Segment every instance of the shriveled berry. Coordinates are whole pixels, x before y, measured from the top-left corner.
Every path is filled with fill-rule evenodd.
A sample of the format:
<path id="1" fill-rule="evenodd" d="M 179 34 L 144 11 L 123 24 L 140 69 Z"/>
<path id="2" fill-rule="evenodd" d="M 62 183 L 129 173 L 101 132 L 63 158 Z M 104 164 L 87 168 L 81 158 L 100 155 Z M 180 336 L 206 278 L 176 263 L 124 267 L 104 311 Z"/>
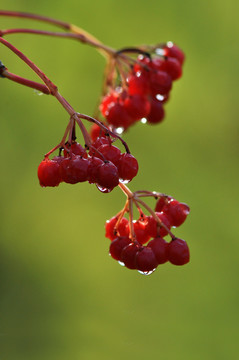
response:
<path id="1" fill-rule="evenodd" d="M 153 239 L 147 244 L 147 248 L 148 247 L 152 249 L 157 260 L 158 264 L 162 264 L 168 261 L 167 249 L 168 243 L 169 242 L 165 241 L 162 237 L 157 237 Z"/>
<path id="2" fill-rule="evenodd" d="M 48 186 L 53 187 L 58 186 L 61 181 L 60 166 L 58 161 L 50 160 L 49 158 L 45 158 L 40 164 L 38 168 L 38 174 L 39 182 L 42 187 L 46 187 Z"/>
<path id="3" fill-rule="evenodd" d="M 120 260 L 121 258 L 121 253 L 125 246 L 129 245 L 131 242 L 131 240 L 127 237 L 118 237 L 112 241 L 110 245 L 109 252 L 113 259 L 114 258 L 116 260 Z"/>
<path id="4" fill-rule="evenodd" d="M 152 249 L 148 247 L 143 247 L 142 249 L 137 252 L 135 260 L 136 264 L 136 269 L 142 272 L 148 272 L 152 271 L 157 267 L 158 263 Z"/>
<path id="5" fill-rule="evenodd" d="M 183 265 L 189 262 L 190 258 L 190 254 L 188 246 L 186 242 L 187 241 L 181 240 L 183 239 L 175 238 L 177 239 L 173 239 L 168 245 L 168 251 L 167 249 L 168 254 L 168 258 L 171 263 L 175 265 Z"/>
<path id="6" fill-rule="evenodd" d="M 118 170 L 120 179 L 121 179 L 125 181 L 129 181 L 133 179 L 137 174 L 138 170 L 138 163 L 136 159 L 133 155 L 126 153 L 125 153 L 121 155 L 121 156 L 118 163 Z"/>

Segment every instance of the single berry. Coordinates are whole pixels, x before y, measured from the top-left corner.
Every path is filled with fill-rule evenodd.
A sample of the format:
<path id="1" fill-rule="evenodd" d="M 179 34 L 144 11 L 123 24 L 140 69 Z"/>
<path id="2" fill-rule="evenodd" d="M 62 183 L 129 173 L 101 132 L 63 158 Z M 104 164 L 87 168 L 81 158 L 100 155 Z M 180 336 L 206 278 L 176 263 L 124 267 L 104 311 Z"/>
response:
<path id="1" fill-rule="evenodd" d="M 179 79 L 182 75 L 182 67 L 179 61 L 175 58 L 171 57 L 167 57 L 161 66 L 161 70 L 167 72 L 171 77 L 173 81 Z"/>
<path id="2" fill-rule="evenodd" d="M 48 187 L 46 186 L 54 187 L 59 185 L 61 181 L 60 166 L 58 161 L 50 160 L 49 158 L 45 158 L 40 164 L 38 168 L 38 176 L 39 182 L 42 187 Z"/>
<path id="3" fill-rule="evenodd" d="M 98 179 L 99 167 L 104 164 L 104 161 L 99 158 L 95 157 L 91 157 L 89 158 L 88 175 L 88 179 L 89 183 L 97 183 L 98 181 Z"/>
<path id="4" fill-rule="evenodd" d="M 99 153 L 97 154 L 95 154 L 95 156 L 100 157 L 100 153 L 101 154 L 103 155 L 103 159 L 105 159 L 111 162 L 116 166 L 118 165 L 119 160 L 121 156 L 121 152 L 120 149 L 113 145 L 105 144 L 103 145 L 101 145 L 98 149 Z"/>
<path id="5" fill-rule="evenodd" d="M 171 220 L 171 225 L 177 227 L 181 225 L 186 219 L 186 218 L 190 211 L 190 209 L 188 205 L 180 202 L 174 199 L 172 199 L 164 206 L 163 211 Z"/>
<path id="6" fill-rule="evenodd" d="M 124 102 L 124 107 L 131 118 L 135 120 L 140 120 L 140 119 L 145 117 L 149 114 L 151 105 L 147 97 L 138 94 L 134 94 L 134 95 L 127 96 Z"/>
<path id="7" fill-rule="evenodd" d="M 158 264 L 156 258 L 152 249 L 147 247 L 143 247 L 142 249 L 137 252 L 135 259 L 136 265 L 136 269 L 142 272 L 146 272 L 145 273 L 155 270 Z"/>
<path id="8" fill-rule="evenodd" d="M 118 163 L 118 170 L 120 179 L 121 179 L 124 181 L 130 181 L 137 175 L 138 169 L 138 163 L 135 157 L 132 155 L 128 153 L 125 153 L 121 155 L 121 156 Z"/>
<path id="9" fill-rule="evenodd" d="M 111 162 L 105 162 L 107 163 L 103 163 L 98 169 L 99 170 L 98 175 L 98 184 L 101 188 L 112 189 L 118 185 L 119 183 L 119 176 L 117 167 Z"/>
<path id="10" fill-rule="evenodd" d="M 72 158 L 66 158 L 61 162 L 60 166 L 61 176 L 63 181 L 67 183 L 73 184 L 86 181 L 88 177 L 88 174 L 89 160 L 78 155 L 74 155 L 76 156 L 72 156 Z"/>
<path id="11" fill-rule="evenodd" d="M 147 248 L 148 247 L 152 249 L 157 260 L 158 264 L 162 264 L 168 261 L 168 257 L 167 252 L 168 242 L 166 241 L 161 237 L 157 237 L 153 239 L 147 244 Z"/>
<path id="12" fill-rule="evenodd" d="M 121 220 L 116 231 L 115 227 L 118 220 L 118 217 L 115 216 L 110 219 L 106 221 L 105 226 L 105 237 L 110 239 L 111 241 L 115 239 L 118 235 L 120 236 L 124 236 L 128 237 L 129 233 L 128 225 L 128 221 L 124 216 Z"/>
<path id="13" fill-rule="evenodd" d="M 136 239 L 140 244 L 144 244 L 148 242 L 150 238 L 150 236 L 147 231 L 147 225 L 148 225 L 147 221 L 136 220 L 138 221 L 133 221 L 133 226 L 136 238 Z"/>
<path id="14" fill-rule="evenodd" d="M 81 156 L 85 158 L 89 157 L 88 156 L 86 151 L 85 148 L 82 147 L 82 145 L 76 142 L 72 142 L 72 144 L 68 144 L 67 142 L 66 146 L 67 150 L 65 148 L 64 151 L 64 157 L 71 157 L 72 154 Z"/>
<path id="15" fill-rule="evenodd" d="M 168 245 L 167 254 L 168 252 L 168 259 L 172 264 L 177 265 L 183 265 L 189 262 L 190 258 L 190 255 L 188 246 L 186 242 L 187 241 L 181 240 L 183 239 L 175 238 L 177 239 L 173 239 Z"/>
<path id="16" fill-rule="evenodd" d="M 152 98 L 151 101 L 151 108 L 150 112 L 147 117 L 147 119 L 148 123 L 152 124 L 156 124 L 161 122 L 164 118 L 165 114 L 163 106 L 161 101 L 156 98 Z"/>
<path id="17" fill-rule="evenodd" d="M 159 219 L 159 222 L 157 222 L 155 218 L 151 215 L 147 217 L 147 232 L 149 236 L 154 238 L 155 237 L 159 236 L 163 237 L 167 235 L 168 234 L 167 230 L 163 227 L 162 222 L 170 231 L 171 226 L 170 219 L 162 212 L 157 212 L 155 213 Z"/>
<path id="18" fill-rule="evenodd" d="M 184 63 L 185 59 L 185 55 L 181 49 L 176 45 L 169 41 L 170 42 L 167 42 L 164 48 L 164 55 L 168 57 L 176 58 L 180 63 L 182 65 Z"/>
<path id="19" fill-rule="evenodd" d="M 127 268 L 132 269 L 136 269 L 136 255 L 140 248 L 141 248 L 139 244 L 131 243 L 125 247 L 124 248 L 121 253 L 120 260 Z"/>
<path id="20" fill-rule="evenodd" d="M 124 248 L 125 247 L 131 243 L 131 240 L 127 237 L 118 237 L 112 241 L 110 245 L 109 252 L 113 259 L 114 258 L 116 260 L 120 260 L 121 258 L 121 253 Z"/>

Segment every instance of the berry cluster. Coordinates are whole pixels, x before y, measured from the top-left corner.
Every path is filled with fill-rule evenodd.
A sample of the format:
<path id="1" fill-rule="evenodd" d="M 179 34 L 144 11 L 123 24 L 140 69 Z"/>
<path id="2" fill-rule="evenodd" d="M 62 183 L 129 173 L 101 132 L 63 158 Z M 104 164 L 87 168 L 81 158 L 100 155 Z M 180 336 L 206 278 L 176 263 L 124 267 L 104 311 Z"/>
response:
<path id="1" fill-rule="evenodd" d="M 97 184 L 98 189 L 104 192 L 109 192 L 121 182 L 125 183 L 131 181 L 136 175 L 138 171 L 138 163 L 135 157 L 128 153 L 121 153 L 120 149 L 112 144 L 112 142 L 109 136 L 102 136 L 97 138 L 91 144 L 88 152 L 82 145 L 74 141 L 70 144 L 66 143 L 64 147 L 63 157 L 60 150 L 60 156 L 56 156 L 51 159 L 47 156 L 45 158 L 40 164 L 38 168 L 38 176 L 40 185 L 44 187 L 49 186 L 53 187 L 57 186 L 62 182 L 74 184 L 87 181 L 90 183 Z"/>
<path id="2" fill-rule="evenodd" d="M 155 124 L 161 122 L 165 116 L 164 103 L 168 100 L 173 81 L 179 79 L 182 74 L 182 67 L 184 60 L 184 55 L 181 49 L 171 42 L 169 42 L 158 47 L 154 48 L 153 54 L 148 53 L 140 54 L 135 62 L 125 74 L 119 70 L 120 82 L 110 86 L 107 93 L 103 98 L 99 107 L 102 114 L 106 119 L 107 123 L 114 128 L 119 128 L 126 129 L 136 122 L 140 120 L 145 123 Z"/>
<path id="3" fill-rule="evenodd" d="M 105 236 L 111 240 L 109 252 L 112 257 L 126 267 L 130 269 L 135 269 L 145 274 L 150 274 L 156 269 L 158 265 L 168 261 L 175 265 L 183 265 L 189 262 L 190 255 L 188 246 L 185 241 L 174 236 L 170 231 L 171 227 L 178 227 L 185 221 L 189 211 L 189 207 L 185 204 L 178 201 L 168 196 L 161 196 L 157 201 L 154 215 L 145 216 L 142 212 L 138 220 L 130 222 L 126 217 L 122 216 L 123 212 L 107 221 L 105 225 Z M 172 237 L 171 241 L 167 242 L 164 238 L 168 234 Z"/>

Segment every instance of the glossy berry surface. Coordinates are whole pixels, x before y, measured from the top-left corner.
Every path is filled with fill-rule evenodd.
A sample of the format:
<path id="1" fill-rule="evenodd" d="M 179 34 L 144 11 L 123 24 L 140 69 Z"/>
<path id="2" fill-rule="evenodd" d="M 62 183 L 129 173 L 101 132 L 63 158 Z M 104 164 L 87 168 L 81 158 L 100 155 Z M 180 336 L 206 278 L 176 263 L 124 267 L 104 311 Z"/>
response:
<path id="1" fill-rule="evenodd" d="M 110 245 L 109 252 L 113 259 L 114 258 L 116 260 L 121 260 L 121 255 L 122 251 L 125 247 L 131 243 L 130 239 L 127 237 L 118 237 L 112 241 Z"/>
<path id="2" fill-rule="evenodd" d="M 51 160 L 47 158 L 40 163 L 40 164 L 38 168 L 38 176 L 39 182 L 42 187 L 54 187 L 59 185 L 61 181 L 60 166 L 58 161 Z"/>
<path id="3" fill-rule="evenodd" d="M 173 240 L 168 244 L 168 259 L 172 264 L 177 265 L 183 265 L 189 262 L 190 258 L 190 255 L 188 246 L 186 242 L 187 241 L 185 241 L 181 239 L 177 238 Z"/>
<path id="4" fill-rule="evenodd" d="M 167 255 L 168 242 L 166 241 L 161 237 L 157 237 L 153 239 L 148 243 L 147 247 L 151 248 L 157 260 L 158 264 L 162 264 L 168 261 L 168 253 Z"/>

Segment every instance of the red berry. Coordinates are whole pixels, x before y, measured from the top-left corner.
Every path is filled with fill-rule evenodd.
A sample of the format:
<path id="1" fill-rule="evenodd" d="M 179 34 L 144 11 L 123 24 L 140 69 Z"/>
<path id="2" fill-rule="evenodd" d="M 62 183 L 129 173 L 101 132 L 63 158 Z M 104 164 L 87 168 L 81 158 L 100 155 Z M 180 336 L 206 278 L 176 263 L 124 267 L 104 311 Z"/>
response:
<path id="1" fill-rule="evenodd" d="M 67 183 L 76 184 L 74 183 L 82 182 L 86 181 L 88 177 L 88 172 L 89 160 L 78 155 L 76 155 L 71 158 L 66 158 L 61 162 L 60 167 L 62 180 Z"/>
<path id="2" fill-rule="evenodd" d="M 172 80 L 176 80 L 180 78 L 182 75 L 182 67 L 179 61 L 175 58 L 171 57 L 167 57 L 161 66 L 161 70 L 166 72 L 171 76 Z"/>
<path id="3" fill-rule="evenodd" d="M 110 124 L 117 128 L 120 127 L 126 128 L 130 125 L 131 125 L 133 121 L 129 114 L 127 112 L 123 105 L 122 105 L 118 102 L 117 102 L 113 104 L 112 105 L 107 111 L 105 116 L 109 124 Z"/>
<path id="4" fill-rule="evenodd" d="M 130 95 L 134 95 L 136 94 L 144 96 L 148 94 L 150 90 L 148 74 L 144 75 L 146 74 L 143 72 L 139 72 L 133 73 L 129 76 L 127 80 L 128 86 L 128 90 Z"/>
<path id="5" fill-rule="evenodd" d="M 125 246 L 129 245 L 131 242 L 131 240 L 127 237 L 118 237 L 112 241 L 110 245 L 109 252 L 112 257 L 116 260 L 120 260 L 121 258 L 121 253 Z"/>
<path id="6" fill-rule="evenodd" d="M 146 96 L 144 96 L 137 94 L 127 96 L 124 102 L 124 107 L 132 119 L 137 120 L 138 120 L 145 117 L 149 114 L 151 105 Z"/>
<path id="7" fill-rule="evenodd" d="M 66 144 L 67 149 L 69 149 L 69 152 L 64 149 L 64 157 L 69 157 L 72 155 L 70 154 L 79 155 L 83 157 L 86 158 L 88 157 L 86 150 L 82 147 L 82 145 L 76 142 L 74 142 L 70 145 L 71 144 Z"/>
<path id="8" fill-rule="evenodd" d="M 125 247 L 124 248 L 121 253 L 120 260 L 127 268 L 132 269 L 136 269 L 136 255 L 140 248 L 140 245 L 133 243 L 131 243 Z"/>
<path id="9" fill-rule="evenodd" d="M 162 237 L 166 236 L 168 233 L 166 229 L 162 226 L 160 227 L 154 217 L 152 215 L 147 217 L 147 233 L 148 233 L 150 237 L 156 237 L 160 235 Z M 170 230 L 171 226 L 170 219 L 162 212 L 157 212 L 155 213 L 157 216 L 166 227 Z"/>
<path id="10" fill-rule="evenodd" d="M 137 270 L 147 273 L 152 271 L 157 267 L 158 263 L 152 249 L 147 247 L 143 247 L 142 249 L 137 252 L 135 260 Z"/>
<path id="11" fill-rule="evenodd" d="M 105 237 L 111 239 L 109 240 L 113 240 L 119 235 L 128 237 L 129 233 L 128 224 L 128 220 L 124 217 L 122 218 L 116 231 L 115 227 L 118 220 L 118 217 L 115 216 L 110 219 L 106 221 L 105 226 Z"/>
<path id="12" fill-rule="evenodd" d="M 171 225 L 177 227 L 181 225 L 186 219 L 186 218 L 190 211 L 190 209 L 188 205 L 180 202 L 174 199 L 172 199 L 164 206 L 163 211 L 171 220 Z"/>
<path id="13" fill-rule="evenodd" d="M 168 258 L 171 263 L 175 265 L 183 265 L 189 262 L 190 258 L 190 255 L 188 246 L 186 242 L 187 241 L 181 240 L 183 239 L 175 238 L 177 239 L 173 239 L 168 245 Z"/>
<path id="14" fill-rule="evenodd" d="M 147 231 L 147 225 L 148 225 L 147 221 L 144 221 L 138 220 L 133 222 L 133 226 L 136 237 L 136 239 L 140 244 L 144 244 L 148 242 L 150 238 L 150 236 Z"/>
<path id="15" fill-rule="evenodd" d="M 157 100 L 156 98 L 152 98 L 151 101 L 151 108 L 150 112 L 147 117 L 147 119 L 148 123 L 153 124 L 160 123 L 164 118 L 165 114 L 163 106 L 161 101 Z"/>
<path id="16" fill-rule="evenodd" d="M 101 188 L 112 189 L 118 185 L 119 183 L 119 176 L 117 167 L 111 162 L 106 162 L 99 167 L 98 178 L 98 184 Z"/>
<path id="17" fill-rule="evenodd" d="M 117 166 L 121 156 L 121 152 L 120 149 L 115 146 L 107 144 L 103 144 L 105 145 L 101 145 L 98 149 L 99 153 L 94 156 L 100 157 L 100 153 L 102 154 L 104 159 L 111 161 L 113 164 Z"/>
<path id="18" fill-rule="evenodd" d="M 167 249 L 168 243 L 161 237 L 156 237 L 147 244 L 147 248 L 148 247 L 152 249 L 157 260 L 158 264 L 162 264 L 168 261 Z"/>
<path id="19" fill-rule="evenodd" d="M 180 63 L 182 65 L 184 63 L 185 59 L 185 55 L 181 49 L 176 45 L 171 42 L 167 42 L 167 43 L 164 48 L 164 55 L 168 57 L 176 58 Z"/>
<path id="20" fill-rule="evenodd" d="M 169 203 L 167 202 L 172 199 L 171 197 L 167 196 L 161 196 L 157 201 L 155 208 L 156 213 L 157 212 L 159 212 L 163 211 L 164 206 Z"/>
<path id="21" fill-rule="evenodd" d="M 58 161 L 51 160 L 47 158 L 45 158 L 40 164 L 38 168 L 38 176 L 40 185 L 43 187 L 49 186 L 52 187 L 58 186 L 61 181 L 60 166 Z"/>
<path id="22" fill-rule="evenodd" d="M 105 136 L 105 132 L 103 131 L 101 127 L 94 123 L 90 128 L 90 135 L 93 142 L 99 137 L 103 137 Z"/>
<path id="23" fill-rule="evenodd" d="M 170 76 L 167 72 L 158 70 L 160 71 L 151 71 L 150 76 L 150 86 L 151 94 L 154 96 L 158 94 L 165 95 L 163 94 L 168 94 L 172 87 L 172 80 Z"/>
<path id="24" fill-rule="evenodd" d="M 104 164 L 104 161 L 99 158 L 95 157 L 91 157 L 92 158 L 89 158 L 88 176 L 88 178 L 89 183 L 97 183 L 98 181 L 98 179 L 99 167 Z"/>
<path id="25" fill-rule="evenodd" d="M 118 94 L 115 91 L 104 96 L 99 107 L 99 108 L 101 112 L 104 117 L 106 116 L 106 113 L 111 106 L 117 101 Z"/>
<path id="26" fill-rule="evenodd" d="M 130 154 L 126 153 L 122 154 L 119 160 L 118 165 L 119 177 L 124 181 L 129 181 L 133 179 L 137 174 L 138 170 L 138 163 L 135 157 Z"/>

